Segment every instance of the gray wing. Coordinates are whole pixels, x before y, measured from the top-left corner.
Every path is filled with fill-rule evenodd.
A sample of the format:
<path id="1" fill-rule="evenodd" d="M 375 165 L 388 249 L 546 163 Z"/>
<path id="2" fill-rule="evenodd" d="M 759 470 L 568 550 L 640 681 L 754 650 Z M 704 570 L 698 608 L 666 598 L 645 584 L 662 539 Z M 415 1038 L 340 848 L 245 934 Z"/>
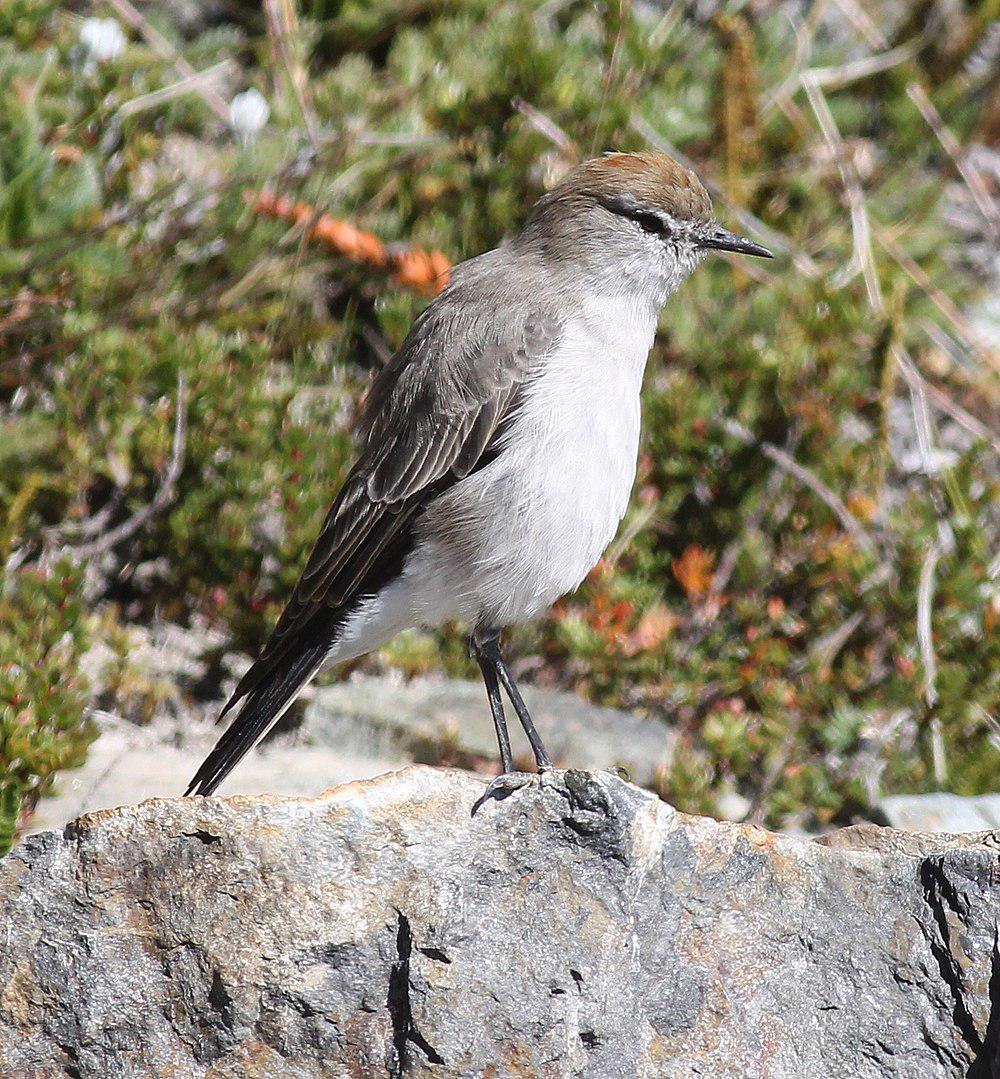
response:
<path id="1" fill-rule="evenodd" d="M 433 497 L 474 470 L 490 446 L 517 393 L 557 345 L 562 333 L 562 317 L 549 310 L 521 302 L 488 309 L 464 299 L 462 290 L 452 286 L 420 316 L 400 350 L 372 384 L 362 421 L 363 450 L 326 518 L 316 544 L 292 596 L 262 654 L 239 685 L 233 703 L 259 682 L 319 609 L 348 606 L 413 515 Z"/>

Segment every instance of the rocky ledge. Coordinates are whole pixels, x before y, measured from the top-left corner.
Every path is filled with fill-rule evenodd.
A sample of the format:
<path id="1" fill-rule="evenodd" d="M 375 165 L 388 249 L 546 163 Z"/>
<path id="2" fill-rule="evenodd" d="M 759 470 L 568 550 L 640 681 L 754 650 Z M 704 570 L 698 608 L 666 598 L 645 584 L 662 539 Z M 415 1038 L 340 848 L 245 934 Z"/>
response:
<path id="1" fill-rule="evenodd" d="M 818 842 L 686 815 L 608 773 L 558 772 L 469 814 L 484 785 L 471 774 L 415 767 L 308 799 L 262 797 L 156 800 L 82 817 L 63 830 L 34 835 L 0 862 L 0 1075 L 11 1076 L 145 1077 L 494 1076 L 990 1076 L 1000 1068 L 1000 834 L 931 837 L 872 827 L 848 829 Z"/>

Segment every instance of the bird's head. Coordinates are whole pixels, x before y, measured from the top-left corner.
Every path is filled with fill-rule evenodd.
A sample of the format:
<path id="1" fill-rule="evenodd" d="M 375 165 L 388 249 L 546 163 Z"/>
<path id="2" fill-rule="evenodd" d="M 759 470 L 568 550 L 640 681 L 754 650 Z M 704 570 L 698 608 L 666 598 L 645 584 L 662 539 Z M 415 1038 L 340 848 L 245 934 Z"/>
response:
<path id="1" fill-rule="evenodd" d="M 603 276 L 605 269 L 611 278 L 623 278 L 623 286 L 651 285 L 666 298 L 709 252 L 727 251 L 772 258 L 769 250 L 722 227 L 715 219 L 710 197 L 696 174 L 662 153 L 612 153 L 580 163 L 561 182 L 538 201 L 522 237 L 551 260 L 571 266 L 576 261 L 585 265 L 589 276 Z"/>

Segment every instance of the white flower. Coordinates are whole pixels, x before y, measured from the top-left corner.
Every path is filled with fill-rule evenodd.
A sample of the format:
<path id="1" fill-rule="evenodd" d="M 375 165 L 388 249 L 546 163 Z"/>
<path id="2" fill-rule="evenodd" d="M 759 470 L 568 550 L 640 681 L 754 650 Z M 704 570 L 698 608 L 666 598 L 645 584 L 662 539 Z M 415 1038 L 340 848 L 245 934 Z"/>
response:
<path id="1" fill-rule="evenodd" d="M 899 468 L 904 472 L 911 474 L 937 475 L 952 468 L 957 464 L 959 455 L 953 450 L 933 447 L 925 450 L 914 448 L 902 454 L 898 461 Z"/>
<path id="2" fill-rule="evenodd" d="M 80 29 L 79 39 L 89 66 L 115 59 L 123 53 L 126 47 L 126 38 L 121 26 L 115 19 L 90 17 L 84 20 Z"/>
<path id="3" fill-rule="evenodd" d="M 230 122 L 236 134 L 246 142 L 252 142 L 267 123 L 270 113 L 269 105 L 263 95 L 255 87 L 235 95 L 230 104 Z"/>
<path id="4" fill-rule="evenodd" d="M 976 333 L 988 347 L 1000 350 L 1000 295 L 989 296 L 980 303 L 971 307 L 967 314 L 969 320 L 975 328 Z M 1000 259 L 998 259 L 993 276 L 1000 280 Z"/>

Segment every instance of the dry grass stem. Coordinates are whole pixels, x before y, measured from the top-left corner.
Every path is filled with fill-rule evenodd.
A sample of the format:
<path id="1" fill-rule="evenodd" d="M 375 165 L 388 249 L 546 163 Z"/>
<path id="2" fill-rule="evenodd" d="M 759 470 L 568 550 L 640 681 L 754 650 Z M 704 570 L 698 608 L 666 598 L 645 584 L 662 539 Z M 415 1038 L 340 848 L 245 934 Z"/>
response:
<path id="1" fill-rule="evenodd" d="M 907 351 L 900 347 L 894 347 L 894 355 L 899 369 L 910 386 L 917 387 L 943 412 L 976 437 L 990 445 L 1000 455 L 1000 434 L 985 425 L 965 409 L 950 399 L 943 391 L 925 379 L 918 369 Z"/>
<path id="2" fill-rule="evenodd" d="M 853 250 L 851 262 L 844 273 L 838 276 L 840 284 L 846 284 L 856 271 L 862 273 L 869 302 L 876 311 L 883 310 L 883 300 L 872 250 L 870 220 L 859 175 L 852 156 L 848 152 L 822 90 L 812 82 L 809 73 L 803 73 L 802 84 L 822 133 L 830 149 L 842 180 L 848 204 L 852 226 Z"/>
<path id="3" fill-rule="evenodd" d="M 923 43 L 924 38 L 920 37 L 885 52 L 862 58 L 840 65 L 821 68 L 813 68 L 803 72 L 801 77 L 808 80 L 812 85 L 826 89 L 839 89 L 861 79 L 883 72 L 908 61 L 916 55 Z"/>
<path id="4" fill-rule="evenodd" d="M 164 60 L 170 62 L 181 77 L 185 79 L 197 78 L 199 74 L 194 68 L 163 35 L 159 33 L 137 9 L 127 0 L 108 0 L 109 5 L 131 26 L 142 35 L 154 52 Z M 210 86 L 197 82 L 193 88 L 219 118 L 228 125 L 230 120 L 229 104 Z"/>
<path id="5" fill-rule="evenodd" d="M 941 556 L 940 547 L 936 541 L 931 544 L 926 553 L 922 565 L 919 579 L 917 605 L 917 632 L 923 672 L 923 680 L 922 691 L 928 707 L 933 708 L 937 702 L 936 680 L 937 674 L 937 667 L 932 635 L 932 609 L 936 569 Z"/>
<path id="6" fill-rule="evenodd" d="M 986 223 L 990 234 L 996 237 L 1000 232 L 1000 215 L 985 182 L 977 171 L 969 167 L 958 141 L 945 123 L 921 84 L 914 81 L 908 84 L 907 93 L 952 161 L 969 190 Z"/>
<path id="7" fill-rule="evenodd" d="M 153 108 L 187 93 L 198 92 L 207 87 L 211 90 L 211 84 L 234 67 L 232 61 L 226 60 L 200 72 L 182 78 L 172 85 L 141 95 L 126 102 L 117 110 L 117 117 L 124 118 L 130 116 L 149 108 Z"/>
<path id="8" fill-rule="evenodd" d="M 981 339 L 973 326 L 952 300 L 933 282 L 925 271 L 891 238 L 886 230 L 876 229 L 875 238 L 878 243 L 903 270 L 912 281 L 922 290 L 948 321 L 956 333 L 983 361 L 1000 371 L 1000 357 Z"/>
<path id="9" fill-rule="evenodd" d="M 887 47 L 888 42 L 885 36 L 867 12 L 860 0 L 834 0 L 836 5 L 867 43 L 871 47 L 880 51 Z"/>
<path id="10" fill-rule="evenodd" d="M 514 97 L 511 103 L 514 109 L 522 115 L 531 127 L 549 141 L 571 162 L 579 160 L 579 151 L 576 145 L 566 132 L 548 116 L 520 97 Z"/>
<path id="11" fill-rule="evenodd" d="M 725 417 L 719 422 L 726 433 L 747 445 L 757 445 L 763 454 L 785 471 L 800 481 L 822 500 L 836 516 L 845 530 L 861 548 L 878 556 L 878 546 L 875 541 L 838 495 L 812 472 L 800 464 L 785 451 L 771 443 L 758 440 L 745 426 L 731 418 Z"/>
<path id="12" fill-rule="evenodd" d="M 309 89 L 308 71 L 304 55 L 303 39 L 294 0 L 264 0 L 263 8 L 277 91 L 282 97 L 294 99 L 311 143 L 315 147 L 318 143 L 318 124 Z"/>

